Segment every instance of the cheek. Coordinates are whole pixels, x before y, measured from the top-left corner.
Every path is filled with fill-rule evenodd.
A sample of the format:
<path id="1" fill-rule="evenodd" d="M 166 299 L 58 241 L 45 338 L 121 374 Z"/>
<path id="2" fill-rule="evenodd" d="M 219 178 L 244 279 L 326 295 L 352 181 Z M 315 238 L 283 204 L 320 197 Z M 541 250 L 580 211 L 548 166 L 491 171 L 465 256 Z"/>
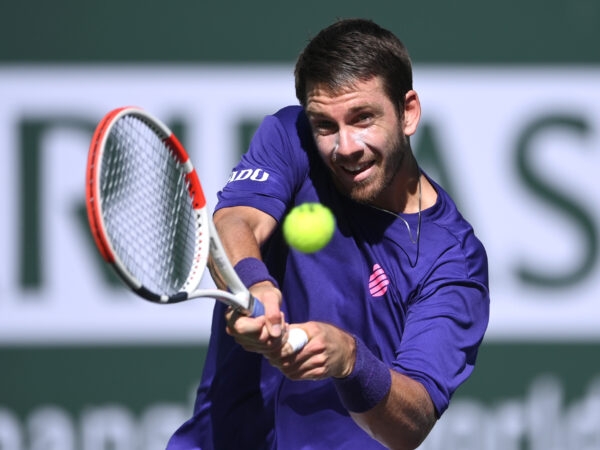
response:
<path id="1" fill-rule="evenodd" d="M 368 129 L 364 129 L 359 131 L 352 133 L 351 138 L 356 146 L 362 148 L 372 145 L 372 139 L 370 139 L 369 135 L 369 131 Z"/>
<path id="2" fill-rule="evenodd" d="M 338 149 L 339 145 L 339 138 L 337 134 L 333 135 L 325 136 L 319 136 L 315 137 L 315 141 L 318 151 L 322 158 L 326 160 L 330 158 L 333 153 Z"/>
<path id="3" fill-rule="evenodd" d="M 353 133 L 351 137 L 355 146 L 363 149 L 382 150 L 388 147 L 389 135 L 383 130 L 375 128 L 367 128 Z"/>

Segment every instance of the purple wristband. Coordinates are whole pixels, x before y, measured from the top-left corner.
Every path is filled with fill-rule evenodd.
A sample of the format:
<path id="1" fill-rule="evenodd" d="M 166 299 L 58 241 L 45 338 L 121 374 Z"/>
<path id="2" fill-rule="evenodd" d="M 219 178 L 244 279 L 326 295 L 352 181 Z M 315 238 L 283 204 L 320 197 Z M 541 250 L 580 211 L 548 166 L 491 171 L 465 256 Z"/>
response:
<path id="1" fill-rule="evenodd" d="M 333 380 L 340 399 L 345 408 L 351 412 L 360 413 L 368 411 L 380 402 L 387 394 L 391 387 L 391 374 L 389 369 L 386 364 L 377 358 L 367 347 L 362 341 L 354 336 L 356 343 L 356 358 L 353 370 L 349 376 L 345 378 L 334 378 Z"/>
<path id="2" fill-rule="evenodd" d="M 279 287 L 277 282 L 270 274 L 267 267 L 260 259 L 249 257 L 241 260 L 233 267 L 244 285 L 248 288 L 257 283 L 264 281 L 269 281 L 277 287 Z"/>

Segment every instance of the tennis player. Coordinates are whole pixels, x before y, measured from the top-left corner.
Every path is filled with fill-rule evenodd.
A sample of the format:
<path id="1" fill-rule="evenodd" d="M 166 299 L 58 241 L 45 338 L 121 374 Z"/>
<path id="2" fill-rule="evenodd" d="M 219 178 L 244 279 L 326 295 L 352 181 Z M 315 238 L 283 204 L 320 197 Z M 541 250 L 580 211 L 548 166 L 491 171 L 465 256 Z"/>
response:
<path id="1" fill-rule="evenodd" d="M 411 149 L 410 138 L 417 130 L 421 112 L 418 94 L 413 90 L 411 62 L 404 46 L 393 34 L 368 20 L 340 20 L 320 32 L 302 52 L 295 67 L 296 91 L 300 106 L 289 106 L 264 119 L 235 172 L 260 173 L 260 177 L 232 177 L 220 193 L 214 218 L 224 245 L 242 280 L 265 305 L 266 316 L 257 318 L 241 317 L 217 302 L 215 306 L 211 338 L 193 415 L 172 437 L 168 449 L 376 449 L 380 448 L 411 449 L 418 447 L 447 408 L 454 392 L 471 374 L 489 320 L 488 268 L 485 250 L 444 189 L 420 169 Z M 279 224 L 291 208 L 305 202 L 321 202 L 332 210 L 338 223 L 333 239 L 322 251 L 305 255 L 284 245 Z M 288 328 L 299 326 L 310 337 L 305 347 L 293 355 L 285 344 Z"/>

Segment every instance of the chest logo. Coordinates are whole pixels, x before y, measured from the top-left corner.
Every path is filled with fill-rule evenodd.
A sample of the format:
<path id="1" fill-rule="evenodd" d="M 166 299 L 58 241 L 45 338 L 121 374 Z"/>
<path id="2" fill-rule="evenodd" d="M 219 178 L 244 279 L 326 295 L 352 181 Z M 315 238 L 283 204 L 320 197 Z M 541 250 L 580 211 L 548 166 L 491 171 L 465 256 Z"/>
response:
<path id="1" fill-rule="evenodd" d="M 389 282 L 387 275 L 383 269 L 378 263 L 373 266 L 372 273 L 369 279 L 369 288 L 370 292 L 373 297 L 380 297 L 386 294 L 388 288 Z"/>

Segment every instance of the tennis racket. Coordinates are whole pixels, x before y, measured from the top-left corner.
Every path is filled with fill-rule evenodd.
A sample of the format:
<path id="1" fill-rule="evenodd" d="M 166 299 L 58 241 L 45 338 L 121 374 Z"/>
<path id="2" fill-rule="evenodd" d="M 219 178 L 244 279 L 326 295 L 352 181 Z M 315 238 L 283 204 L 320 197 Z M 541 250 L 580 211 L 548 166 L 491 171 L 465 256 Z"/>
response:
<path id="1" fill-rule="evenodd" d="M 201 297 L 213 298 L 234 308 L 244 315 L 258 317 L 265 313 L 261 302 L 251 295 L 239 278 L 228 259 L 207 208 L 207 203 L 198 176 L 182 144 L 165 124 L 142 109 L 135 107 L 122 107 L 109 112 L 99 123 L 93 135 L 88 156 L 86 179 L 86 200 L 88 219 L 93 237 L 103 259 L 112 266 L 123 282 L 144 299 L 161 304 L 170 304 Z M 302 348 L 308 340 L 305 331 L 291 327 L 288 341 L 294 350 Z M 211 275 L 217 286 L 224 289 L 200 289 L 199 285 L 210 257 Z"/>

